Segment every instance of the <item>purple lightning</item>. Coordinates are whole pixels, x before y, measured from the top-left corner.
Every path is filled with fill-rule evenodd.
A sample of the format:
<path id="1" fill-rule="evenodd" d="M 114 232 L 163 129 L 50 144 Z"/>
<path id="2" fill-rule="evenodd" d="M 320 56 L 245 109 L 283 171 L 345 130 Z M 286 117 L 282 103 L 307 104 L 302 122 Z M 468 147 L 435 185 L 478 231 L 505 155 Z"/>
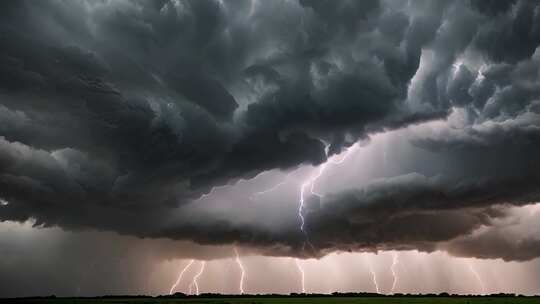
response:
<path id="1" fill-rule="evenodd" d="M 391 273 L 392 273 L 393 279 L 391 290 L 392 295 L 395 291 L 398 279 L 397 274 L 396 267 L 399 261 L 398 260 L 398 253 L 396 252 L 395 251 L 392 257 Z"/>
<path id="2" fill-rule="evenodd" d="M 294 171 L 287 174 L 282 181 L 271 187 L 267 189 L 257 192 L 253 193 L 249 198 L 251 200 L 252 200 L 261 195 L 263 195 L 271 192 L 275 190 L 283 185 L 287 182 L 289 178 L 295 171 Z"/>
<path id="3" fill-rule="evenodd" d="M 222 186 L 216 186 L 212 187 L 210 191 L 207 193 L 201 195 L 197 200 L 198 201 L 202 200 L 213 195 L 216 190 L 220 189 L 224 189 L 230 187 L 230 185 L 224 185 Z"/>
<path id="4" fill-rule="evenodd" d="M 481 277 L 474 267 L 473 267 L 471 263 L 468 263 L 468 267 L 470 271 L 473 275 L 479 284 L 480 285 L 482 294 L 486 294 L 486 287 Z"/>
<path id="5" fill-rule="evenodd" d="M 241 274 L 239 284 L 239 288 L 240 294 L 244 294 L 244 286 L 245 270 L 240 258 L 238 251 L 236 247 L 234 247 L 234 251 L 236 256 L 235 260 L 239 267 L 241 271 Z"/>
<path id="6" fill-rule="evenodd" d="M 306 293 L 305 282 L 305 273 L 302 267 L 298 258 L 296 258 L 295 261 L 295 263 L 301 276 L 301 287 L 302 293 Z"/>
<path id="7" fill-rule="evenodd" d="M 301 185 L 300 190 L 300 194 L 298 210 L 298 216 L 300 220 L 300 230 L 305 236 L 304 249 L 306 242 L 315 252 L 315 248 L 309 239 L 308 233 L 305 229 L 305 221 L 304 213 L 305 193 L 308 186 L 310 187 L 310 193 L 319 197 L 324 196 L 314 191 L 315 185 L 317 181 L 323 174 L 329 164 L 333 164 L 337 165 L 343 163 L 348 156 L 354 149 L 353 149 L 355 145 L 349 149 L 346 150 L 344 156 L 340 159 L 335 160 L 335 156 L 329 157 L 328 156 L 330 145 L 326 143 L 325 150 L 325 154 L 327 157 L 327 161 L 318 166 L 316 173 L 308 177 Z M 298 259 L 295 259 L 296 265 L 301 275 L 302 291 L 305 294 L 305 273 Z"/>
<path id="8" fill-rule="evenodd" d="M 187 270 L 194 262 L 193 258 L 182 270 L 179 274 L 179 275 L 175 283 L 171 286 L 169 294 L 172 294 L 173 291 L 177 286 L 181 280 L 184 274 Z"/>
<path id="9" fill-rule="evenodd" d="M 195 287 L 195 294 L 198 295 L 199 295 L 199 291 L 198 278 L 201 276 L 205 269 L 206 261 L 202 261 L 201 263 L 201 267 L 199 271 L 193 278 L 192 282 L 189 287 L 189 291 L 191 295 L 192 291 L 192 287 Z"/>
<path id="10" fill-rule="evenodd" d="M 201 195 L 198 199 L 194 200 L 197 201 L 199 201 L 211 196 L 214 195 L 215 191 L 219 190 L 220 189 L 224 189 L 235 186 L 233 185 L 235 184 L 227 184 L 225 185 L 215 186 L 211 188 L 209 192 Z M 255 180 L 269 171 L 262 171 L 264 172 L 259 172 L 257 175 L 252 178 L 248 179 L 240 179 L 236 184 L 243 182 Z"/>
<path id="11" fill-rule="evenodd" d="M 322 194 L 315 192 L 314 188 L 318 179 L 322 176 L 324 172 L 327 168 L 329 164 L 335 165 L 339 165 L 343 163 L 352 153 L 356 149 L 357 145 L 356 144 L 345 150 L 342 154 L 329 157 L 328 156 L 330 146 L 328 143 L 325 147 L 325 154 L 327 157 L 327 161 L 319 166 L 317 174 L 308 179 L 302 186 L 301 193 L 307 185 L 310 185 L 310 193 L 319 197 L 323 196 Z M 341 155 L 341 158 L 337 157 Z M 303 193 L 300 194 L 303 196 Z"/>
<path id="12" fill-rule="evenodd" d="M 328 160 L 315 168 L 314 174 L 311 175 L 300 185 L 299 196 L 298 217 L 300 222 L 300 230 L 305 236 L 304 248 L 307 243 L 313 250 L 316 250 L 310 241 L 306 230 L 305 229 L 306 219 L 304 215 L 305 207 L 305 197 L 307 190 L 312 195 L 322 197 L 323 195 L 315 191 L 315 187 L 317 182 L 323 175 L 329 164 L 336 165 L 342 164 L 356 148 L 356 144 L 348 148 L 342 153 L 328 157 L 330 145 L 326 143 L 325 148 L 325 154 Z M 250 197 L 251 200 L 257 196 L 265 194 L 275 190 L 286 183 L 290 176 L 297 171 L 293 171 L 285 176 L 284 180 L 268 189 L 252 194 Z M 236 261 L 242 271 L 239 288 L 241 293 L 245 293 L 243 287 L 245 275 L 245 271 L 241 262 L 236 248 L 235 247 Z M 305 292 L 305 273 L 298 258 L 294 260 L 301 276 L 302 292 Z M 212 188 L 209 193 L 203 195 L 197 200 L 200 200 L 213 195 L 216 190 L 229 187 L 231 185 L 225 185 L 223 186 L 217 186 Z M 204 270 L 204 261 L 200 272 L 194 278 L 192 284 L 190 284 L 190 293 L 193 286 L 195 286 L 198 295 L 198 290 L 197 279 Z M 263 172 L 254 177 L 256 178 L 265 172 Z"/>
<path id="13" fill-rule="evenodd" d="M 375 288 L 377 293 L 380 293 L 380 290 L 377 281 L 377 279 L 375 271 L 373 269 L 371 264 L 369 264 L 369 269 L 373 284 Z"/>
<path id="14" fill-rule="evenodd" d="M 366 256 L 365 260 L 368 265 L 368 269 L 370 273 L 372 282 L 375 288 L 376 292 L 376 293 L 380 293 L 380 289 L 377 280 L 376 272 L 374 271 L 373 266 L 371 262 L 367 256 Z"/>
<path id="15" fill-rule="evenodd" d="M 356 144 L 352 146 L 344 152 L 344 155 L 340 158 L 335 158 L 338 156 L 336 155 L 329 157 L 328 156 L 330 145 L 326 143 L 325 150 L 325 154 L 327 157 L 327 161 L 319 165 L 316 169 L 315 174 L 309 176 L 301 185 L 300 190 L 300 194 L 298 212 L 298 216 L 300 220 L 300 229 L 306 236 L 306 241 L 313 249 L 313 246 L 310 242 L 308 238 L 307 233 L 304 228 L 305 228 L 305 219 L 304 215 L 305 201 L 305 193 L 308 186 L 311 194 L 320 197 L 324 196 L 322 194 L 318 193 L 314 190 L 316 183 L 321 176 L 323 175 L 329 164 L 338 165 L 342 164 L 347 158 L 356 148 Z"/>

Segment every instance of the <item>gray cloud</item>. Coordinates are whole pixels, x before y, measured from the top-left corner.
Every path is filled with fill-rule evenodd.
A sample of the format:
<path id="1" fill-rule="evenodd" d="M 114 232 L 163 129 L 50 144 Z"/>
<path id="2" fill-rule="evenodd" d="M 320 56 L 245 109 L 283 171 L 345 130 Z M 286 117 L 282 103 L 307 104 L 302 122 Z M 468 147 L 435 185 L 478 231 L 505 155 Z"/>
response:
<path id="1" fill-rule="evenodd" d="M 439 243 L 468 235 L 482 225 L 492 225 L 493 220 L 505 216 L 503 204 L 523 205 L 537 200 L 539 81 L 540 6 L 534 1 L 485 2 L 415 1 L 408 4 L 385 1 L 258 1 L 185 1 L 45 2 L 8 1 L 2 4 L 0 31 L 0 197 L 10 203 L 0 207 L 0 221 L 35 219 L 36 224 L 75 230 L 93 228 L 138 236 L 186 239 L 205 244 L 241 243 L 271 255 L 319 255 L 335 250 L 417 249 L 436 250 Z M 308 165 L 316 165 L 373 134 L 460 115 L 461 125 L 448 124 L 440 130 L 422 131 L 411 137 L 415 146 L 458 164 L 450 169 L 432 174 L 425 173 L 438 165 L 411 156 L 411 170 L 358 189 L 332 194 L 317 203 L 316 198 L 306 218 L 316 252 L 302 251 L 305 236 L 298 231 L 294 207 L 283 203 L 276 211 L 265 205 L 242 220 L 239 215 L 217 216 L 199 198 L 216 186 L 232 185 L 268 170 L 290 171 Z M 239 192 L 230 207 L 239 214 L 246 212 L 247 196 Z M 280 227 L 265 226 L 264 216 L 286 222 Z M 282 200 L 295 202 L 297 197 L 284 195 Z"/>
<path id="2" fill-rule="evenodd" d="M 537 189 L 538 177 L 524 177 L 497 180 L 488 178 L 457 182 L 438 177 L 427 178 L 417 173 L 378 181 L 368 185 L 364 188 L 325 197 L 321 203 L 320 209 L 313 209 L 308 215 L 307 220 L 312 242 L 317 249 L 332 251 L 337 250 L 372 250 L 417 249 L 431 251 L 438 249 L 437 243 L 446 241 L 470 234 L 482 226 L 497 227 L 496 220 L 507 217 L 507 205 L 521 205 L 539 200 L 539 193 Z M 497 258 L 499 253 L 495 249 L 491 254 Z M 474 248 L 474 241 L 468 245 Z M 507 259 L 512 259 L 509 255 L 505 255 Z"/>

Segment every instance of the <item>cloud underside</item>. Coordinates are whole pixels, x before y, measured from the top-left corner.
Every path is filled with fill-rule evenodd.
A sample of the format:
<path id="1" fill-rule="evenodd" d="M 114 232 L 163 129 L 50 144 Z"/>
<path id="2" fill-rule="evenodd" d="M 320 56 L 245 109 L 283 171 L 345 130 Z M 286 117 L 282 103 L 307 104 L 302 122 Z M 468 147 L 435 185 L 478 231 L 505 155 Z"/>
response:
<path id="1" fill-rule="evenodd" d="M 540 255 L 540 240 L 535 235 L 534 216 L 517 216 L 512 208 L 538 202 L 540 133 L 540 4 L 534 1 L 414 1 L 407 3 L 380 1 L 120 1 L 107 3 L 80 0 L 71 2 L 43 1 L 6 1 L 0 4 L 0 200 L 0 221 L 35 221 L 37 226 L 56 226 L 71 230 L 96 229 L 143 237 L 163 237 L 207 244 L 242 244 L 266 255 L 320 256 L 336 250 L 370 251 L 392 249 L 445 250 L 455 255 L 523 261 Z M 410 155 L 405 171 L 323 196 L 309 196 L 305 214 L 308 237 L 298 229 L 296 210 L 253 206 L 246 196 L 238 194 L 227 216 L 206 209 L 196 200 L 216 186 L 231 185 L 269 170 L 289 172 L 306 165 L 316 166 L 370 135 L 440 120 L 437 128 L 420 128 L 405 138 L 418 150 L 437 155 L 437 164 L 419 155 Z M 283 219 L 283 225 L 267 224 L 269 217 Z M 248 220 L 240 215 L 252 209 Z M 434 167 L 446 168 L 432 173 Z"/>

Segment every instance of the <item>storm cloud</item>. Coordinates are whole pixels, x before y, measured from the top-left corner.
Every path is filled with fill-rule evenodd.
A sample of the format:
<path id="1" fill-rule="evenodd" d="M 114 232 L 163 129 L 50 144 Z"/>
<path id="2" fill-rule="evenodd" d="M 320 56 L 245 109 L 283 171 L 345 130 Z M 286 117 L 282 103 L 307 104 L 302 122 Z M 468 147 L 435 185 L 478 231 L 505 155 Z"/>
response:
<path id="1" fill-rule="evenodd" d="M 539 202 L 540 157 L 540 4 L 536 1 L 217 1 L 79 1 L 4 1 L 0 6 L 0 199 L 0 221 L 33 221 L 37 227 L 57 226 L 67 230 L 105 230 L 138 237 L 165 238 L 217 245 L 239 244 L 266 255 L 320 257 L 333 251 L 422 250 L 445 250 L 456 255 L 523 260 L 540 256 L 538 239 L 507 249 L 500 222 L 512 216 L 511 208 Z M 399 131 L 408 143 L 408 154 L 394 156 L 400 167 L 389 174 L 327 191 L 324 196 L 309 195 L 304 212 L 309 240 L 298 226 L 298 188 L 311 169 L 362 144 L 368 147 L 373 136 Z M 293 182 L 282 195 L 265 204 L 254 202 L 253 194 L 266 188 L 259 180 L 274 185 L 291 174 Z M 478 236 L 478 229 L 490 230 Z M 482 242 L 484 250 L 474 248 Z"/>

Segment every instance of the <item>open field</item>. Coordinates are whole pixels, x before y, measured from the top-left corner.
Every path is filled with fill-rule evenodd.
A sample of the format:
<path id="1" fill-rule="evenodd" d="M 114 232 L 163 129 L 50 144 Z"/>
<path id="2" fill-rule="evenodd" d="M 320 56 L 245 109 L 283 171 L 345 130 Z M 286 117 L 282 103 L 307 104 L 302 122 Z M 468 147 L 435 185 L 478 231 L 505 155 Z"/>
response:
<path id="1" fill-rule="evenodd" d="M 311 303 L 320 304 L 326 303 L 347 304 L 400 304 L 404 303 L 425 304 L 526 304 L 540 304 L 540 297 L 233 297 L 229 298 L 225 297 L 211 298 L 200 297 L 196 298 L 153 298 L 149 297 L 129 298 L 114 297 L 116 298 L 52 298 L 4 299 L 1 303 L 20 303 L 51 304 L 55 303 L 66 304 L 149 304 L 157 303 L 156 304 L 178 303 L 185 304 L 189 303 L 200 304 L 204 303 L 213 304 L 242 304 L 265 304 L 280 303 L 303 304 Z"/>

